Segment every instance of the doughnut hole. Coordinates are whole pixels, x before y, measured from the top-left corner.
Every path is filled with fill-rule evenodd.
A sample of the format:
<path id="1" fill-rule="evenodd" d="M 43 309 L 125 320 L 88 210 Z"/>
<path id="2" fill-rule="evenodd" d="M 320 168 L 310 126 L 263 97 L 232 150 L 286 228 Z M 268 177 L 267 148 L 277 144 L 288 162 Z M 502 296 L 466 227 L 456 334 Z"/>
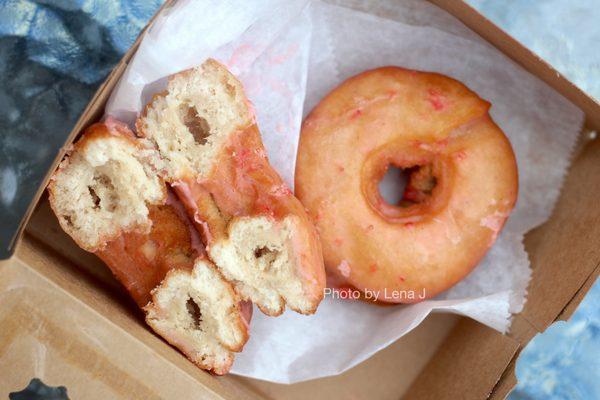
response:
<path id="1" fill-rule="evenodd" d="M 453 173 L 451 163 L 446 157 L 429 152 L 414 152 L 408 156 L 397 149 L 387 149 L 380 152 L 374 153 L 364 165 L 362 173 L 362 191 L 369 206 L 384 219 L 393 223 L 413 223 L 434 215 L 444 207 L 448 200 L 451 188 L 449 182 Z"/>
<path id="2" fill-rule="evenodd" d="M 198 110 L 193 106 L 189 104 L 183 104 L 180 106 L 181 118 L 183 123 L 193 137 L 195 142 L 201 145 L 206 144 L 210 135 L 210 127 L 206 119 L 200 116 Z"/>
<path id="3" fill-rule="evenodd" d="M 391 205 L 398 205 L 401 203 L 407 184 L 409 175 L 407 169 L 403 169 L 390 164 L 387 169 L 383 177 L 378 184 L 378 189 L 381 196 L 385 202 Z"/>
<path id="4" fill-rule="evenodd" d="M 408 181 L 405 188 L 400 206 L 405 207 L 426 202 L 430 199 L 437 185 L 438 178 L 434 174 L 433 167 L 430 163 L 425 165 L 417 166 L 407 169 Z"/>
<path id="5" fill-rule="evenodd" d="M 408 207 L 418 203 L 424 203 L 432 194 L 434 189 L 437 184 L 437 179 L 433 172 L 431 164 L 422 165 L 405 168 L 400 168 L 392 164 L 389 164 L 386 172 L 378 185 L 379 194 L 384 201 L 391 206 Z"/>

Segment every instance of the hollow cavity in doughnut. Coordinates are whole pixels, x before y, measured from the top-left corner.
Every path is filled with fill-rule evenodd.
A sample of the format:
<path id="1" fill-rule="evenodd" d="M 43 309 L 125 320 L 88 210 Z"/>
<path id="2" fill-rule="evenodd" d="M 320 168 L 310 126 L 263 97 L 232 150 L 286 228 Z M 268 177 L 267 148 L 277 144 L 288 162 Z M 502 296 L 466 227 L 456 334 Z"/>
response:
<path id="1" fill-rule="evenodd" d="M 186 309 L 189 315 L 192 329 L 199 330 L 201 325 L 202 320 L 202 316 L 200 308 L 198 304 L 190 296 L 186 302 Z"/>
<path id="2" fill-rule="evenodd" d="M 424 203 L 432 194 L 434 189 L 437 184 L 437 179 L 433 172 L 431 164 L 419 165 L 407 168 L 400 168 L 390 163 L 386 169 L 385 173 L 378 185 L 379 192 L 382 199 L 391 206 L 408 207 L 418 203 Z"/>
<path id="3" fill-rule="evenodd" d="M 196 107 L 189 104 L 180 105 L 181 116 L 181 120 L 197 143 L 201 145 L 206 144 L 209 136 L 210 136 L 210 127 L 206 119 L 200 116 Z"/>
<path id="4" fill-rule="evenodd" d="M 452 174 L 448 160 L 432 151 L 422 150 L 411 152 L 409 156 L 393 146 L 386 146 L 385 148 L 372 154 L 364 165 L 362 173 L 362 192 L 370 207 L 388 222 L 395 223 L 411 224 L 433 216 L 447 203 L 450 187 L 448 182 Z M 387 190 L 381 191 L 382 186 Z"/>

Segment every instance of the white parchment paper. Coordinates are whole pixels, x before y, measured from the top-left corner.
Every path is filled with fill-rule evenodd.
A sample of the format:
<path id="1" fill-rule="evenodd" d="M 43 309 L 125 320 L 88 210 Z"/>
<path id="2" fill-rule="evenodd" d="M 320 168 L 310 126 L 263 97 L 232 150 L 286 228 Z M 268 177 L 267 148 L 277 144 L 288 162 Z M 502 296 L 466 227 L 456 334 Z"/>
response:
<path id="1" fill-rule="evenodd" d="M 152 94 L 164 88 L 165 76 L 201 63 L 210 56 L 222 61 L 241 79 L 256 109 L 259 126 L 272 163 L 289 185 L 293 186 L 293 175 L 301 118 L 329 91 L 345 79 L 364 70 L 385 65 L 397 65 L 413 69 L 435 71 L 458 79 L 492 103 L 491 115 L 510 139 L 518 159 L 520 185 L 517 205 L 496 243 L 478 267 L 463 281 L 436 299 L 409 306 L 376 307 L 363 303 L 326 298 L 314 316 L 302 316 L 290 311 L 275 319 L 255 311 L 249 342 L 234 364 L 233 373 L 276 382 L 289 383 L 338 374 L 371 356 L 414 328 L 431 312 L 450 312 L 468 316 L 502 332 L 508 330 L 511 314 L 522 310 L 530 275 L 529 262 L 522 243 L 524 233 L 547 219 L 558 195 L 571 152 L 583 120 L 583 113 L 553 90 L 486 43 L 451 16 L 424 1 L 407 0 L 392 7 L 385 2 L 350 0 L 343 2 L 357 9 L 368 10 L 371 14 L 310 0 L 182 0 L 161 15 L 146 36 L 108 103 L 106 113 L 131 123 Z"/>
<path id="2" fill-rule="evenodd" d="M 270 162 L 292 189 L 299 132 L 305 95 L 311 35 L 311 17 L 308 0 L 179 0 L 170 8 L 161 13 L 144 37 L 137 51 L 108 101 L 105 113 L 123 121 L 133 127 L 138 114 L 154 95 L 166 88 L 166 77 L 177 72 L 196 66 L 211 57 L 225 64 L 243 83 L 249 98 L 254 105 L 260 130 L 270 134 L 264 137 Z"/>

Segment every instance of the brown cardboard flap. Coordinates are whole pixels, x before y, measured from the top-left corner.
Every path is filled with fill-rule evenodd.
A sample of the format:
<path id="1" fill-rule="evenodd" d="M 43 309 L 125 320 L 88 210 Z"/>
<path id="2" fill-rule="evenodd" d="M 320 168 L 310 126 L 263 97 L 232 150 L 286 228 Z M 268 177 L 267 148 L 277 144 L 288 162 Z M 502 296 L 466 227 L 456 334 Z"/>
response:
<path id="1" fill-rule="evenodd" d="M 517 384 L 517 378 L 515 372 L 516 365 L 523 347 L 521 347 L 509 364 L 489 398 L 491 400 L 501 400 L 506 398 L 510 392 Z M 597 266 L 581 288 L 580 288 L 567 305 L 557 317 L 556 320 L 566 321 L 573 314 L 577 307 L 596 280 L 600 272 L 600 266 Z M 518 315 L 513 322 L 511 328 L 510 336 L 517 339 L 521 343 L 528 343 L 533 337 L 539 333 L 531 324 L 529 321 L 525 320 L 522 316 Z"/>
<path id="2" fill-rule="evenodd" d="M 556 320 L 567 321 L 571 317 L 587 293 L 591 288 L 597 280 L 597 279 L 600 274 L 600 265 L 597 265 L 595 269 L 577 292 L 575 295 L 558 316 Z"/>
<path id="3" fill-rule="evenodd" d="M 435 400 L 444 399 L 483 399 L 487 398 L 491 390 L 497 383 L 519 347 L 519 343 L 507 336 L 501 335 L 493 329 L 486 327 L 475 321 L 463 317 L 437 352 L 411 386 L 403 399 Z"/>
<path id="4" fill-rule="evenodd" d="M 105 288 L 110 291 L 123 293 L 123 297 L 129 299 L 123 287 L 118 282 L 107 267 L 97 256 L 82 249 L 64 232 L 60 226 L 57 218 L 51 209 L 46 195 L 44 195 L 30 218 L 30 222 L 27 227 L 27 233 L 42 243 L 43 243 L 75 265 L 79 272 L 95 282 L 94 284 Z"/>
<path id="5" fill-rule="evenodd" d="M 528 292 L 528 299 L 521 316 L 528 320 L 541 333 L 559 316 L 580 290 L 586 281 L 595 279 L 600 261 L 600 208 L 598 204 L 600 192 L 600 141 L 597 140 L 588 144 L 584 150 L 573 162 L 553 214 L 548 222 L 526 235 L 525 245 L 530 257 L 533 273 Z"/>
<path id="6" fill-rule="evenodd" d="M 504 399 L 517 384 L 517 379 L 515 372 L 516 363 L 524 345 L 530 341 L 535 335 L 539 333 L 531 324 L 531 323 L 520 315 L 514 315 L 509 336 L 516 341 L 521 344 L 518 350 L 515 354 L 497 383 L 489 397 L 490 399 L 499 400 Z"/>
<path id="7" fill-rule="evenodd" d="M 74 265 L 42 244 L 25 235 L 12 259 L 0 264 L 3 279 L 0 283 L 0 319 L 6 323 L 1 343 L 19 349 L 13 354 L 0 351 L 0 367 L 3 372 L 0 377 L 0 397 L 6 398 L 7 393 L 2 392 L 22 389 L 32 377 L 41 372 L 28 369 L 24 365 L 44 365 L 42 377 L 49 384 L 66 386 L 72 398 L 99 399 L 148 399 L 161 398 L 194 399 L 198 398 L 217 399 L 257 399 L 258 397 L 234 381 L 233 377 L 215 378 L 195 366 L 148 329 L 143 322 L 141 313 L 131 301 L 124 301 L 119 294 L 106 289 L 99 290 L 96 280 L 88 277 Z M 25 360 L 23 369 L 10 370 L 9 363 L 18 363 L 20 359 Z M 23 387 L 13 387 L 15 382 L 21 382 Z M 2 378 L 12 385 L 2 384 Z M 5 371 L 11 371 L 10 376 L 5 375 Z"/>
<path id="8" fill-rule="evenodd" d="M 517 384 L 517 378 L 515 374 L 516 363 L 518 359 L 519 351 L 513 358 L 507 367 L 505 371 L 491 393 L 488 398 L 490 400 L 503 400 L 507 398 L 507 397 Z"/>

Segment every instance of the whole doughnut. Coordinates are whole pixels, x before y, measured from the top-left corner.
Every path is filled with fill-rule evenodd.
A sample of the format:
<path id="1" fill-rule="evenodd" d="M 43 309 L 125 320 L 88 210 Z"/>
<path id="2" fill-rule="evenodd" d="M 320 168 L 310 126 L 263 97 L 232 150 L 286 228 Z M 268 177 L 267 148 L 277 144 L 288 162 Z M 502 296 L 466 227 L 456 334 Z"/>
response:
<path id="1" fill-rule="evenodd" d="M 296 166 L 296 189 L 298 197 L 308 209 L 319 230 L 328 274 L 331 279 L 367 292 L 379 301 L 395 303 L 412 303 L 434 296 L 456 284 L 474 268 L 496 239 L 516 201 L 518 185 L 516 160 L 509 141 L 488 114 L 489 104 L 459 82 L 439 74 L 413 71 L 396 67 L 383 67 L 362 73 L 345 81 L 318 104 L 303 123 Z M 390 165 L 402 169 L 407 176 L 407 184 L 400 204 L 388 204 L 379 193 L 378 185 Z"/>

